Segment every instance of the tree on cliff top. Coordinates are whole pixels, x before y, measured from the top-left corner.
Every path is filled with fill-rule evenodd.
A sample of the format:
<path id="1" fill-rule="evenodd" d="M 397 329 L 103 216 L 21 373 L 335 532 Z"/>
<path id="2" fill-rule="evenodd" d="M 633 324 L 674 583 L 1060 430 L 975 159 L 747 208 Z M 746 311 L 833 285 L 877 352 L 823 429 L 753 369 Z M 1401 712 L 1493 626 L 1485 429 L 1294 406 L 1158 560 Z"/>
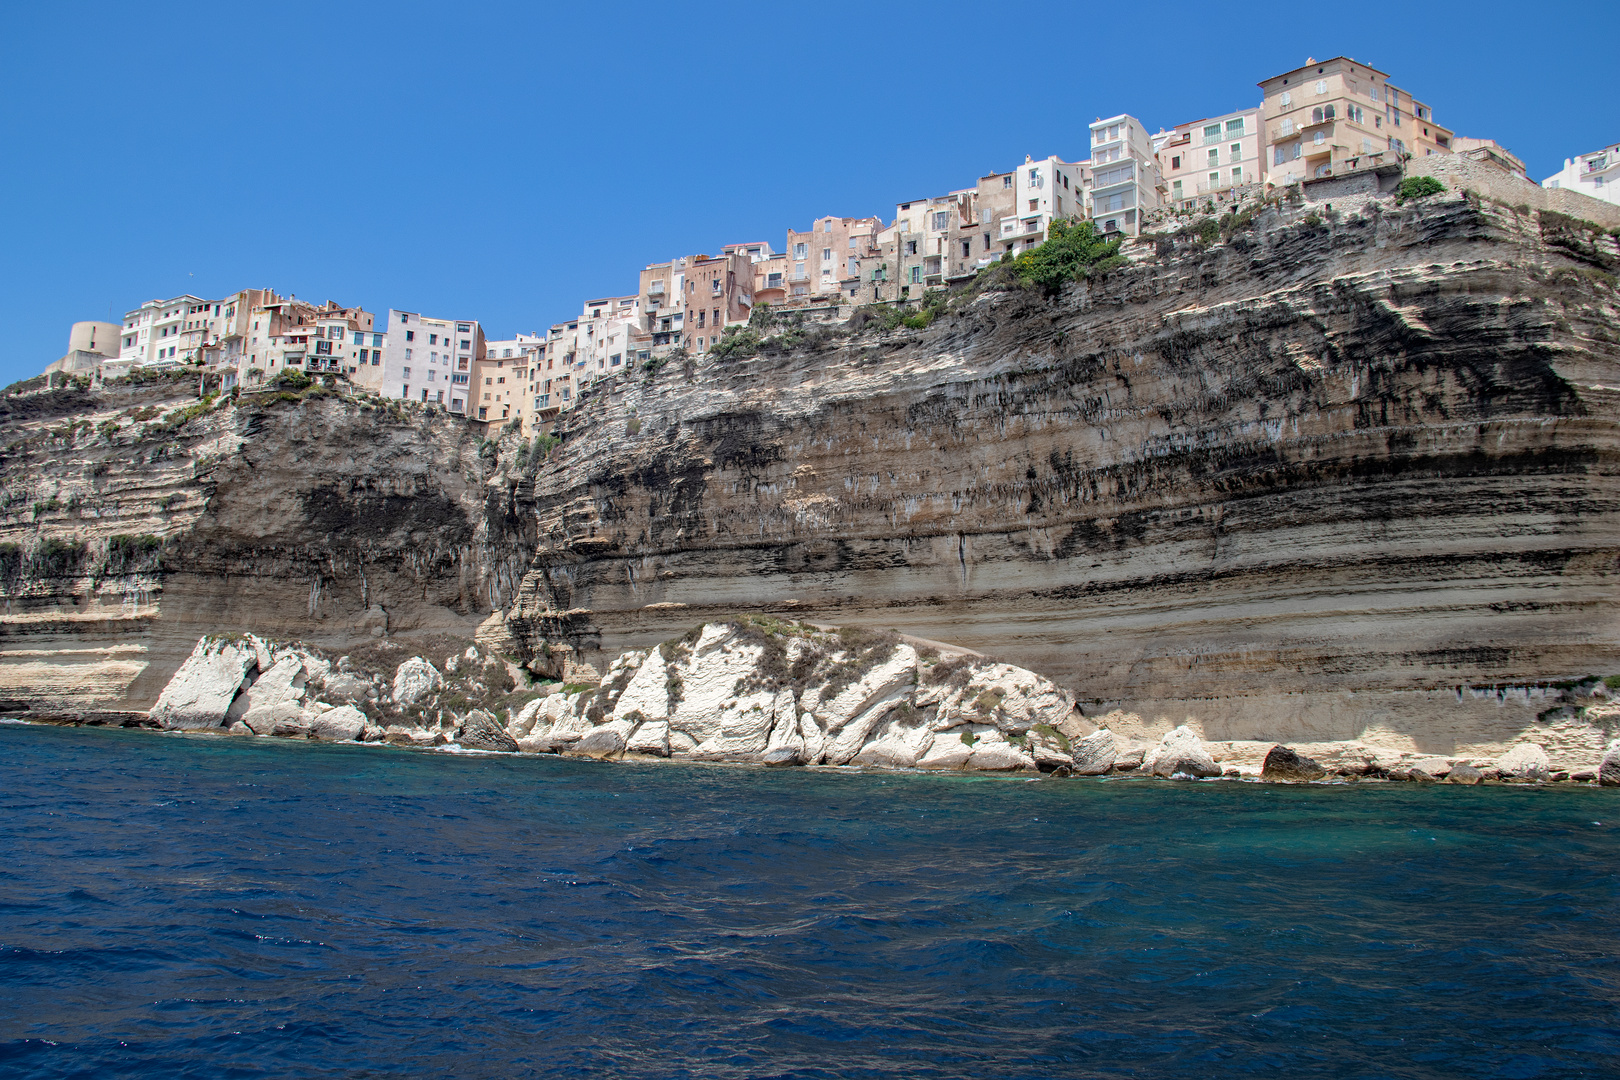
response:
<path id="1" fill-rule="evenodd" d="M 1065 283 L 1085 278 L 1091 269 L 1101 262 L 1117 257 L 1121 243 L 1120 239 L 1106 240 L 1098 235 L 1092 221 L 1072 222 L 1059 220 L 1052 223 L 1046 242 L 1018 256 L 1012 264 L 1021 279 L 1054 292 Z"/>

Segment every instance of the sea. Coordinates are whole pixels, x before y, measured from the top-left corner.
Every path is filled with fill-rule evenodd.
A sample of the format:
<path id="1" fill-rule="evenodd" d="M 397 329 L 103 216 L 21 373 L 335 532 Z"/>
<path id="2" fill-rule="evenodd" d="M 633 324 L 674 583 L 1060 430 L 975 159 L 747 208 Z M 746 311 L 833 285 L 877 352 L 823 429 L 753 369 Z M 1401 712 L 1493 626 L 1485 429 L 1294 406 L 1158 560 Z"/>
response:
<path id="1" fill-rule="evenodd" d="M 1068 780 L 591 761 L 1 723 L 0 741 L 0 1077 L 625 1077 L 644 1078 L 1463 1077 L 1616 1077 L 1620 1067 L 1620 790 L 1389 784 L 1276 786 L 1234 781 Z"/>

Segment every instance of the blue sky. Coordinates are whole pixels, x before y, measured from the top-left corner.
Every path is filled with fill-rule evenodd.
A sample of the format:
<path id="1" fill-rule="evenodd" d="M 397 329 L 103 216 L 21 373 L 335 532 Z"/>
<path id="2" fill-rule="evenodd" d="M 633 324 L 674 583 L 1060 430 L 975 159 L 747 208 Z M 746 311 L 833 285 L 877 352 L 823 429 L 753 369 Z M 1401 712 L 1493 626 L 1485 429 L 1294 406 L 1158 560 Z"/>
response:
<path id="1" fill-rule="evenodd" d="M 1034 155 L 1086 156 L 1086 125 L 1095 117 L 1131 111 L 1153 129 L 1258 103 L 1257 80 L 1315 58 L 1346 54 L 1384 69 L 1459 134 L 1495 138 L 1523 157 L 1538 180 L 1573 155 L 1620 138 L 1614 94 L 1603 90 L 1620 36 L 1620 5 L 1455 3 L 1294 7 L 1162 3 L 1101 6 L 1027 3 L 611 4 L 75 3 L 21 4 L 0 4 L 0 249 L 0 384 L 32 375 L 63 353 L 73 320 L 116 318 L 146 299 L 190 292 L 210 298 L 257 285 L 306 298 L 482 320 L 492 337 L 539 329 L 574 313 L 587 296 L 632 292 L 640 265 L 745 239 L 771 241 L 823 214 L 891 216 L 895 201 L 941 193 Z"/>

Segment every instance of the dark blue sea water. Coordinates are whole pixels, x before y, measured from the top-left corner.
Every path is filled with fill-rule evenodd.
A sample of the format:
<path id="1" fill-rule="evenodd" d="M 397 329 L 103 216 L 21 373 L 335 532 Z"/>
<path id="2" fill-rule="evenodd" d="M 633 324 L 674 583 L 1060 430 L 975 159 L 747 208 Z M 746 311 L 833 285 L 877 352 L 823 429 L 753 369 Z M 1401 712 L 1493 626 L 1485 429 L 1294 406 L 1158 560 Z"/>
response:
<path id="1" fill-rule="evenodd" d="M 1620 791 L 1049 781 L 598 763 L 114 731 L 0 725 L 0 1074 L 9 1077 L 1046 1077 L 1141 1076 L 1563 1077 L 1620 1075 Z"/>

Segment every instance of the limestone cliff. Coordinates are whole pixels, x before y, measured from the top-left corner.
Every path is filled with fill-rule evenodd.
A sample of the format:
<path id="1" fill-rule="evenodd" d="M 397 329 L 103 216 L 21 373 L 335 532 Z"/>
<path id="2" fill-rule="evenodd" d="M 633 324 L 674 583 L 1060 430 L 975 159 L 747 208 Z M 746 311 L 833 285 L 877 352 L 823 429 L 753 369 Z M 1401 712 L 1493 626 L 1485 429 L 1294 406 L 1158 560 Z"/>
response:
<path id="1" fill-rule="evenodd" d="M 1049 676 L 1129 737 L 1153 738 L 1186 719 L 1211 740 L 1374 741 L 1438 754 L 1536 739 L 1596 749 L 1603 734 L 1564 684 L 1620 670 L 1613 612 L 1617 543 L 1615 421 L 1620 378 L 1615 238 L 1561 218 L 1450 193 L 1403 205 L 1377 197 L 1273 208 L 1228 230 L 1188 231 L 1134 246 L 1130 265 L 1052 294 L 1008 287 L 965 293 L 924 330 L 792 332 L 765 355 L 630 373 L 597 388 L 567 420 L 549 457 L 519 464 L 511 435 L 494 456 L 452 419 L 334 398 L 220 406 L 158 433 L 182 395 L 153 404 L 151 387 L 72 393 L 46 415 L 7 416 L 5 541 L 13 543 L 1 675 L 12 701 L 55 713 L 146 708 L 202 632 L 247 630 L 334 644 L 425 632 L 471 637 L 542 668 L 566 646 L 593 663 L 737 613 L 787 613 L 821 623 L 891 629 L 988 652 Z M 103 419 L 156 406 L 159 416 L 102 435 Z M 149 552 L 108 537 L 161 537 Z M 50 543 L 86 545 L 67 563 Z"/>

